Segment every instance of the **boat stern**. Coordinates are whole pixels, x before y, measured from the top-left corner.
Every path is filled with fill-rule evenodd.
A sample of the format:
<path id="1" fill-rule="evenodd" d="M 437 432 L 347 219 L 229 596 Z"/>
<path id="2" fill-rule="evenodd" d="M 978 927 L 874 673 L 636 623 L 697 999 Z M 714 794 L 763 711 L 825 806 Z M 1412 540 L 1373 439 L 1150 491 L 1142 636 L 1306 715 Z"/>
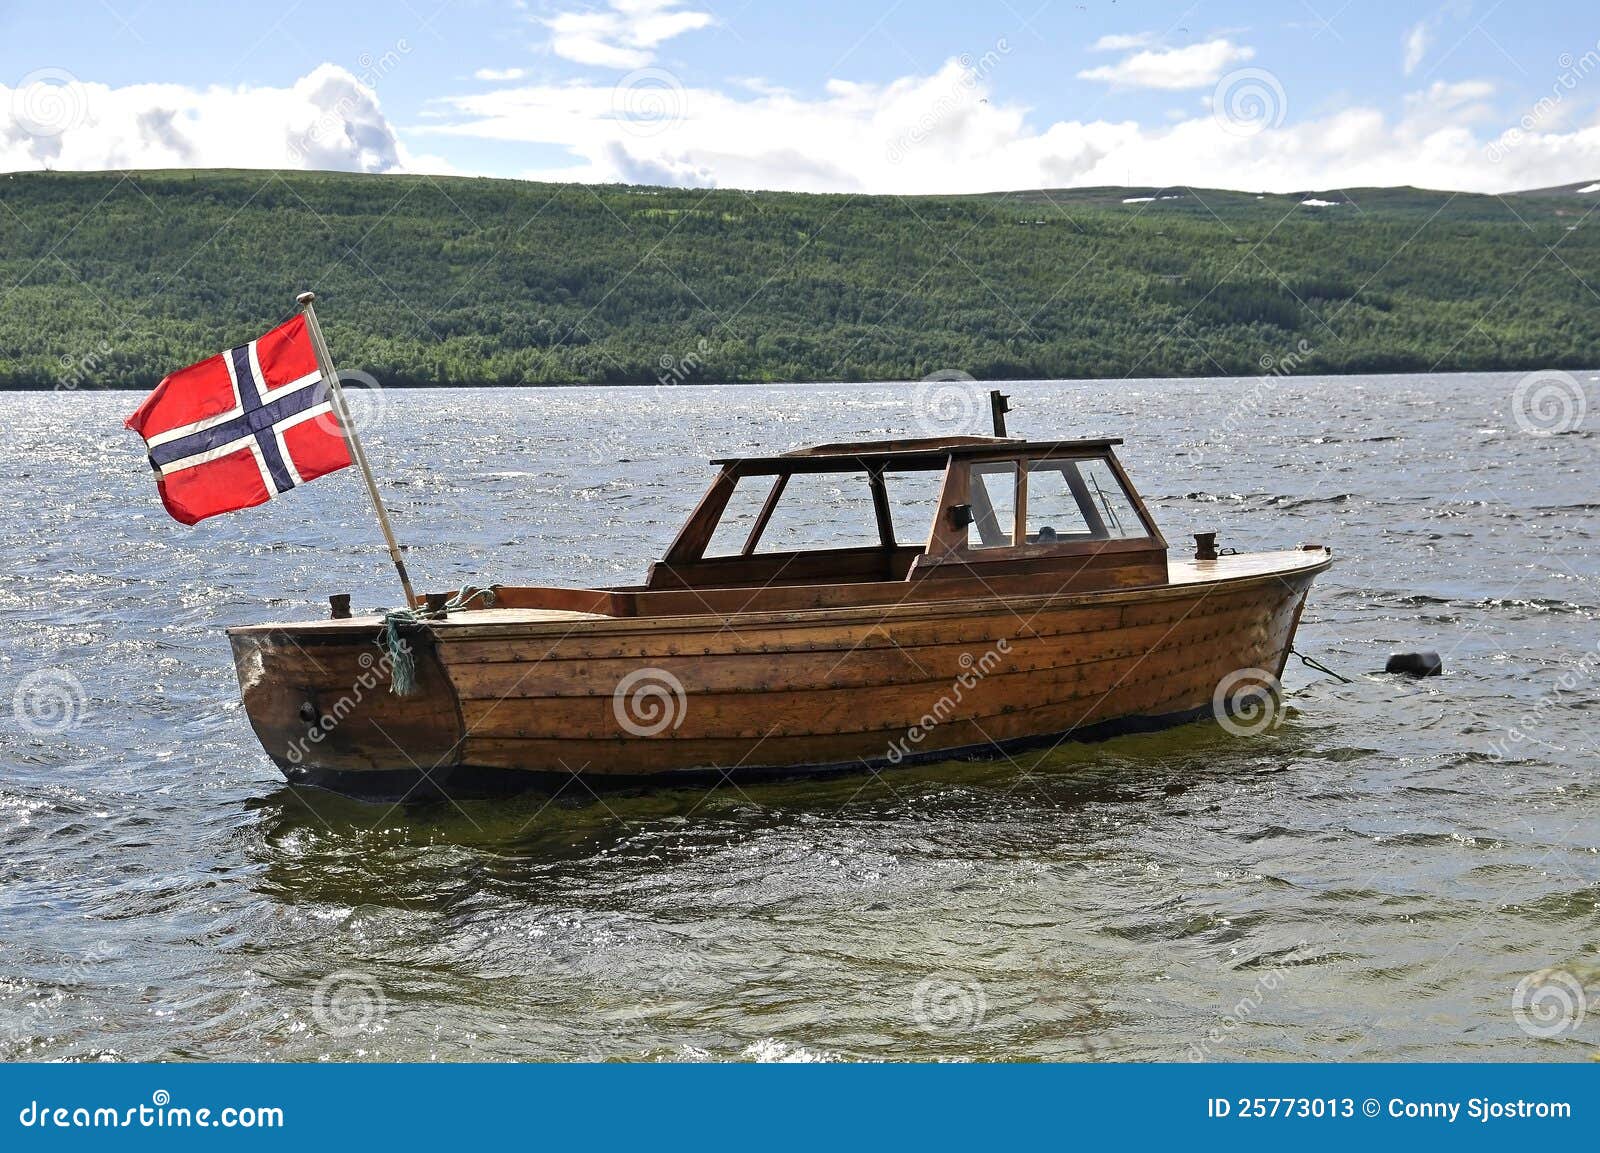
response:
<path id="1" fill-rule="evenodd" d="M 360 791 L 381 795 L 385 778 L 392 776 L 401 793 L 437 772 L 442 778 L 458 763 L 463 731 L 457 697 L 437 656 L 431 632 L 424 627 L 408 628 L 405 635 L 415 672 L 413 689 L 402 697 L 392 691 L 392 659 L 380 642 L 382 623 L 378 617 L 334 621 L 252 626 L 228 629 L 242 700 L 251 724 L 264 749 L 291 783 L 329 786 L 348 792 L 352 777 L 363 783 Z"/>

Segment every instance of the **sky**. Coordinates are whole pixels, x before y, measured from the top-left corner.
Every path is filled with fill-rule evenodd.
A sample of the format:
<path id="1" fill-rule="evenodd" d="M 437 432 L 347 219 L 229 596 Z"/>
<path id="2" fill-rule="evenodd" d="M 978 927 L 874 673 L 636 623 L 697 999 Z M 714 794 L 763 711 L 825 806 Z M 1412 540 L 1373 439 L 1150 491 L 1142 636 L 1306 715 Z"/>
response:
<path id="1" fill-rule="evenodd" d="M 1491 192 L 1600 180 L 1600 9 L 1592 1 L 1403 3 L 1368 0 L 1277 0 L 1271 3 L 1141 3 L 1136 0 L 969 0 L 920 4 L 909 0 L 404 0 L 236 5 L 178 0 L 0 0 L 0 171 L 199 167 L 302 168 L 855 193 L 947 193 L 1105 185 L 1184 185 L 1284 192 L 1399 184 Z"/>

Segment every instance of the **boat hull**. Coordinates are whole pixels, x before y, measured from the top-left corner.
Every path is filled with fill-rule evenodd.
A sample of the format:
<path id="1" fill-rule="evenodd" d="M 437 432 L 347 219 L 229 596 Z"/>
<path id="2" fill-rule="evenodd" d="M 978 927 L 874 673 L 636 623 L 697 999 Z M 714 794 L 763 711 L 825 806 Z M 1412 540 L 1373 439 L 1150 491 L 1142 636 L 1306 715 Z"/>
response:
<path id="1" fill-rule="evenodd" d="M 1280 563 L 1230 557 L 1164 586 L 1074 595 L 908 603 L 852 609 L 665 618 L 605 618 L 585 614 L 465 613 L 410 629 L 418 688 L 406 698 L 389 693 L 387 661 L 370 622 L 322 622 L 232 630 L 231 636 L 247 712 L 263 745 L 289 780 L 363 797 L 473 795 L 573 781 L 627 785 L 782 776 L 1002 755 L 1067 739 L 1091 739 L 1188 722 L 1211 714 L 1218 685 L 1241 669 L 1281 675 L 1312 580 L 1330 561 L 1323 552 L 1272 554 Z"/>

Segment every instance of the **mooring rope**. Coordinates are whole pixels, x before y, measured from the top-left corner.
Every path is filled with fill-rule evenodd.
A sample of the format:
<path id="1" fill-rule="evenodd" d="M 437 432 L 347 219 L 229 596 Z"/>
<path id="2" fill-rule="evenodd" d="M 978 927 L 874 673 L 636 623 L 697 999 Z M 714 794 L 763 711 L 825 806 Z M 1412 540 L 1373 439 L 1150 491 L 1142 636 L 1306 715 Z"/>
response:
<path id="1" fill-rule="evenodd" d="M 1290 653 L 1299 658 L 1304 665 L 1333 677 L 1339 682 L 1347 684 L 1353 683 L 1352 679 L 1344 676 L 1311 657 L 1306 655 L 1291 647 Z"/>
<path id="2" fill-rule="evenodd" d="M 385 611 L 380 643 L 385 652 L 390 671 L 392 694 L 400 696 L 410 695 L 415 689 L 415 662 L 410 645 L 402 634 L 403 627 L 445 617 L 451 611 L 462 609 L 481 597 L 484 607 L 494 607 L 495 595 L 492 587 L 477 588 L 467 584 L 436 610 L 425 605 Z"/>

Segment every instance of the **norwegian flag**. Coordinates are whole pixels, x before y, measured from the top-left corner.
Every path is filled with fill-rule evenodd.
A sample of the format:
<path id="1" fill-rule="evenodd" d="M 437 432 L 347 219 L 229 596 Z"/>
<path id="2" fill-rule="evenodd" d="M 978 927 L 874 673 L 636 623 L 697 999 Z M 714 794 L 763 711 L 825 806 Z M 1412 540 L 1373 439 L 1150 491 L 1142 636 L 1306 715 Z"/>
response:
<path id="1" fill-rule="evenodd" d="M 145 440 L 163 504 L 175 519 L 190 526 L 208 517 L 261 504 L 294 487 L 350 465 L 350 454 L 321 378 L 306 318 L 302 313 L 250 343 L 224 352 L 166 376 L 125 424 Z"/>

